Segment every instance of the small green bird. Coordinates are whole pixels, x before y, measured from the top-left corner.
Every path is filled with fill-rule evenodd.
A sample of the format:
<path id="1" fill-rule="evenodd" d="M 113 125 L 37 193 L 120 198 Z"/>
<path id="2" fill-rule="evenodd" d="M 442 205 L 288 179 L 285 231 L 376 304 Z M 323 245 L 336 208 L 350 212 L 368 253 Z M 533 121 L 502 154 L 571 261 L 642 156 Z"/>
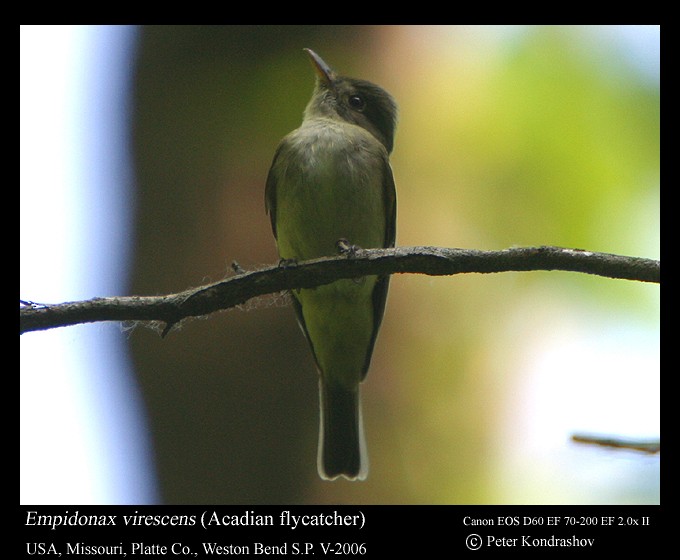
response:
<path id="1" fill-rule="evenodd" d="M 362 248 L 394 247 L 396 226 L 396 193 L 388 155 L 392 152 L 396 122 L 396 104 L 387 92 L 371 82 L 339 76 L 312 50 L 305 49 L 317 74 L 314 92 L 305 110 L 302 125 L 282 139 L 276 151 L 266 184 L 265 201 L 281 260 L 304 260 L 337 254 L 336 243 L 342 239 Z M 369 472 L 361 411 L 359 385 L 366 376 L 385 306 L 390 276 L 369 276 L 359 279 L 339 280 L 328 285 L 294 291 L 292 299 L 299 323 L 310 344 L 320 375 L 320 423 L 318 469 L 321 478 L 331 480 L 341 476 L 351 480 L 364 480 Z"/>

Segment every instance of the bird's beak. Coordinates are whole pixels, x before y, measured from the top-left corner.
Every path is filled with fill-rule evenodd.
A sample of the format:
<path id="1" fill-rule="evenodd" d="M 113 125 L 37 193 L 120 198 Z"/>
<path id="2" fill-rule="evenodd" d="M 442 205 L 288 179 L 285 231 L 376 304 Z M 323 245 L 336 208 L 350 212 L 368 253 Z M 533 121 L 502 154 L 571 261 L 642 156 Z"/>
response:
<path id="1" fill-rule="evenodd" d="M 334 83 L 336 76 L 334 72 L 324 61 L 320 56 L 310 49 L 306 48 L 304 49 L 310 57 L 313 66 L 319 79 L 328 87 L 334 87 Z"/>

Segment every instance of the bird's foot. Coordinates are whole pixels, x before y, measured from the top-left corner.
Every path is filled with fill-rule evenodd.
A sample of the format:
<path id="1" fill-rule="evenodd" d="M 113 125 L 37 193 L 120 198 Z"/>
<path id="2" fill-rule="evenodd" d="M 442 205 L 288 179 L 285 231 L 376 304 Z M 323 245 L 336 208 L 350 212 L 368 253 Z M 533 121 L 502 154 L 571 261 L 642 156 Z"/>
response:
<path id="1" fill-rule="evenodd" d="M 340 238 L 336 243 L 336 247 L 338 254 L 345 255 L 350 258 L 354 257 L 361 248 L 357 245 L 351 244 L 346 238 Z"/>

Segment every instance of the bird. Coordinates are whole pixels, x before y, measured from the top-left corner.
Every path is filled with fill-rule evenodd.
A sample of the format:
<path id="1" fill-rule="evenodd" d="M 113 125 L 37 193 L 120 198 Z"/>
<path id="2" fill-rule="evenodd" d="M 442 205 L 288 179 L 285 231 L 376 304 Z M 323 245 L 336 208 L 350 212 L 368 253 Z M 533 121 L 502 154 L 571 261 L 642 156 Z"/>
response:
<path id="1" fill-rule="evenodd" d="M 368 81 L 338 75 L 312 49 L 305 49 L 316 75 L 314 90 L 304 112 L 302 124 L 282 139 L 275 152 L 265 185 L 265 205 L 282 263 L 336 255 L 338 242 L 353 248 L 394 248 L 396 235 L 396 190 L 389 157 L 393 150 L 398 108 L 392 96 L 382 88 Z M 300 326 L 309 343 L 319 374 L 320 425 L 317 464 L 319 476 L 326 481 L 341 478 L 364 481 L 369 471 L 360 397 L 360 384 L 366 377 L 386 305 L 389 277 L 372 275 L 356 279 L 342 279 L 316 288 L 293 290 L 291 299 Z"/>

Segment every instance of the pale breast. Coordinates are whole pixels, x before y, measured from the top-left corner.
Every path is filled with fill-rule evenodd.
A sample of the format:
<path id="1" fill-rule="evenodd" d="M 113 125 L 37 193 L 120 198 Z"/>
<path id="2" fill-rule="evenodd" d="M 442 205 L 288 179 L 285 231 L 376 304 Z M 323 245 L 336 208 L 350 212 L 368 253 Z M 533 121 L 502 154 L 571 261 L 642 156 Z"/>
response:
<path id="1" fill-rule="evenodd" d="M 305 124 L 283 140 L 287 144 L 277 163 L 277 234 L 280 254 L 284 258 L 307 259 L 336 253 L 335 245 L 338 239 L 345 238 L 351 243 L 366 248 L 381 247 L 385 236 L 384 179 L 383 174 L 384 160 L 387 156 L 384 148 L 370 133 L 354 125 L 320 119 Z"/>

